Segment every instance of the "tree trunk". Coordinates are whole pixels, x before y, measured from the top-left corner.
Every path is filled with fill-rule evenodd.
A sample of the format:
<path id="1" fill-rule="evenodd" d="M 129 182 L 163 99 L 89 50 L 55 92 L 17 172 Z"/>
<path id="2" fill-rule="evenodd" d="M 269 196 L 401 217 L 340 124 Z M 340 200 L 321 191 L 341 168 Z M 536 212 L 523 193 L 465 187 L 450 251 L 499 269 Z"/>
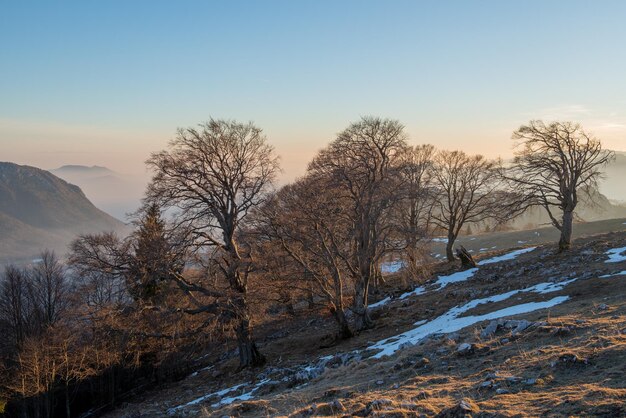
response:
<path id="1" fill-rule="evenodd" d="M 462 268 L 468 269 L 477 267 L 477 266 L 471 254 L 462 246 L 459 247 L 461 248 L 457 248 L 456 253 L 457 253 L 457 257 L 461 260 L 462 266 Z"/>
<path id="2" fill-rule="evenodd" d="M 358 332 L 366 329 L 372 327 L 372 322 L 369 316 L 367 307 L 368 287 L 368 281 L 362 279 L 357 282 L 355 289 L 355 295 L 353 311 L 355 315 L 355 330 Z"/>
<path id="3" fill-rule="evenodd" d="M 44 409 L 45 417 L 48 418 L 52 417 L 52 394 L 49 392 L 52 390 L 49 390 L 45 392 L 44 397 Z"/>
<path id="4" fill-rule="evenodd" d="M 336 308 L 333 313 L 339 327 L 339 339 L 348 339 L 353 337 L 354 335 L 349 326 L 349 324 L 344 311 L 343 308 Z"/>
<path id="5" fill-rule="evenodd" d="M 313 295 L 312 285 L 309 283 L 307 291 L 307 295 L 306 298 L 308 303 L 308 307 L 309 309 L 313 309 L 315 306 L 314 293 Z"/>
<path id="6" fill-rule="evenodd" d="M 109 381 L 110 399 L 110 403 L 111 405 L 115 405 L 116 400 L 115 393 L 115 366 L 111 366 L 109 376 L 110 377 Z"/>
<path id="7" fill-rule="evenodd" d="M 251 336 L 250 323 L 247 313 L 243 313 L 238 320 L 236 331 L 240 362 L 240 368 L 253 367 L 262 366 L 266 361 L 265 357 L 261 354 Z"/>
<path id="8" fill-rule="evenodd" d="M 455 261 L 455 257 L 453 252 L 453 248 L 455 239 L 454 235 L 448 234 L 448 239 L 446 245 L 446 255 L 447 259 L 450 263 Z"/>
<path id="9" fill-rule="evenodd" d="M 411 247 L 407 247 L 406 251 L 408 260 L 407 261 L 407 269 L 410 273 L 409 277 L 413 278 L 413 277 L 417 276 L 418 268 L 417 255 L 417 251 L 415 248 Z"/>
<path id="10" fill-rule="evenodd" d="M 66 414 L 66 418 L 70 418 L 71 417 L 70 398 L 70 388 L 68 383 L 66 383 L 65 392 L 65 404 Z"/>
<path id="11" fill-rule="evenodd" d="M 560 252 L 570 249 L 571 240 L 573 225 L 573 211 L 569 210 L 565 210 L 563 214 L 561 229 L 561 233 L 559 243 L 559 252 Z"/>
<path id="12" fill-rule="evenodd" d="M 41 396 L 37 396 L 33 398 L 34 416 L 36 418 L 40 418 L 41 404 Z"/>
<path id="13" fill-rule="evenodd" d="M 335 266 L 333 277 L 334 296 L 333 307 L 333 315 L 334 315 L 339 327 L 339 339 L 347 339 L 353 337 L 354 335 L 349 326 L 349 323 L 346 317 L 343 295 L 343 283 L 339 269 Z"/>

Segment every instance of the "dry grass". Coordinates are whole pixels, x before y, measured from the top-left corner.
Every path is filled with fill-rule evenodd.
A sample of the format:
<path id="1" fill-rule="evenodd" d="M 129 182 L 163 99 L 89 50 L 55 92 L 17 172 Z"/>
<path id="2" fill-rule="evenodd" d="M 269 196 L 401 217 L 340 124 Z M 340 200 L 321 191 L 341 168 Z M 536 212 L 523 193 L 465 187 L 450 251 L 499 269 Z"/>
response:
<path id="1" fill-rule="evenodd" d="M 537 301 L 560 295 L 570 295 L 568 302 L 550 309 L 525 314 L 523 318 L 542 323 L 514 336 L 506 329 L 487 339 L 480 339 L 481 323 L 453 335 L 430 339 L 422 345 L 404 349 L 392 356 L 378 360 L 370 359 L 326 370 L 321 376 L 300 386 L 279 385 L 260 390 L 254 400 L 237 403 L 214 410 L 209 407 L 188 410 L 180 416 L 384 416 L 388 417 L 461 416 L 460 402 L 464 400 L 468 416 L 499 417 L 570 416 L 626 417 L 626 275 L 603 280 L 596 277 L 609 269 L 624 270 L 624 264 L 607 265 L 601 256 L 607 248 L 626 245 L 626 233 L 615 233 L 608 236 L 578 241 L 572 255 L 563 256 L 540 250 L 522 256 L 512 266 L 504 267 L 496 264 L 483 267 L 471 282 L 450 285 L 443 291 L 384 307 L 377 318 L 376 327 L 334 347 L 319 349 L 319 341 L 332 330 L 332 323 L 322 321 L 308 327 L 299 322 L 287 325 L 292 332 L 288 337 L 266 343 L 261 349 L 269 355 L 271 367 L 293 366 L 324 355 L 365 348 L 369 343 L 409 330 L 417 320 L 434 318 L 454 306 L 479 296 L 496 294 L 546 281 L 545 269 L 555 268 L 554 278 L 579 277 L 592 271 L 590 278 L 576 281 L 561 291 L 547 295 L 525 294 L 497 304 L 481 305 L 467 314 L 477 314 L 532 300 Z M 235 359 L 221 366 L 222 376 L 212 379 L 205 374 L 145 397 L 137 403 L 137 408 L 148 411 L 148 416 L 160 416 L 170 406 L 177 405 L 234 383 L 253 380 L 255 372 L 248 371 L 233 375 L 236 366 Z M 459 342 L 475 343 L 474 353 L 466 355 L 457 354 L 456 347 Z M 123 416 L 134 408 L 128 407 L 111 416 Z M 505 273 L 523 268 L 519 274 L 509 278 Z M 566 264 L 573 255 L 580 258 L 576 264 Z"/>

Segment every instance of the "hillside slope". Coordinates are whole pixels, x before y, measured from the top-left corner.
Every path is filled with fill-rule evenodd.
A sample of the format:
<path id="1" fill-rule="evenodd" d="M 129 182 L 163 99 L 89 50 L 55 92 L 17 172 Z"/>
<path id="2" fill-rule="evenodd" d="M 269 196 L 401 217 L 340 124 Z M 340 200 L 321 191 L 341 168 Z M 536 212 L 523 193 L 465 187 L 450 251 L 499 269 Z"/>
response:
<path id="1" fill-rule="evenodd" d="M 461 272 L 449 264 L 438 264 L 429 282 L 416 287 L 401 289 L 400 273 L 388 277 L 389 286 L 373 306 L 374 327 L 354 338 L 329 347 L 324 341 L 333 330 L 333 324 L 323 318 L 286 319 L 278 336 L 276 327 L 258 330 L 262 351 L 268 355 L 269 363 L 264 369 L 236 372 L 236 360 L 217 361 L 217 357 L 198 359 L 198 370 L 184 380 L 140 397 L 108 415 L 112 417 L 145 416 L 422 416 L 455 417 L 591 416 L 614 417 L 626 416 L 626 230 L 577 240 L 569 254 L 554 254 L 553 244 L 483 254 L 478 268 Z"/>
<path id="2" fill-rule="evenodd" d="M 121 231 L 126 228 L 123 223 L 97 208 L 87 199 L 79 187 L 68 183 L 48 172 L 37 168 L 4 162 L 0 162 L 0 262 L 16 261 L 32 259 L 41 249 L 49 248 L 61 253 L 65 253 L 67 245 L 77 234 L 102 231 Z"/>

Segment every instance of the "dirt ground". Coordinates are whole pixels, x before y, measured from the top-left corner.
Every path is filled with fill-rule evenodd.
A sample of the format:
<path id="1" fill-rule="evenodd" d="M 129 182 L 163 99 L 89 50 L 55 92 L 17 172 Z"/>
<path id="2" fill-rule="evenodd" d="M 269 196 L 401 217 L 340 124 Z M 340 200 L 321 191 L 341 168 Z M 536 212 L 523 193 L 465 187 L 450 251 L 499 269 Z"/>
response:
<path id="1" fill-rule="evenodd" d="M 567 254 L 555 254 L 553 244 L 546 244 L 513 260 L 481 266 L 472 278 L 423 295 L 391 302 L 373 312 L 375 326 L 352 339 L 332 344 L 333 322 L 327 317 L 280 318 L 257 329 L 261 350 L 269 357 L 266 370 L 296 368 L 322 357 L 363 350 L 375 342 L 413 329 L 416 321 L 434 319 L 454 307 L 475 299 L 499 294 L 545 282 L 558 282 L 571 278 L 578 279 L 559 290 L 548 294 L 520 293 L 499 302 L 478 305 L 463 315 L 478 315 L 525 302 L 539 302 L 566 295 L 569 300 L 553 307 L 507 318 L 529 320 L 533 325 L 520 333 L 500 327 L 495 334 L 481 337 L 481 332 L 491 321 L 485 321 L 450 334 L 439 334 L 381 359 L 371 358 L 371 352 L 357 361 L 327 366 L 320 375 L 302 382 L 279 381 L 259 387 L 250 399 L 215 407 L 217 397 L 211 397 L 184 408 L 172 409 L 205 395 L 244 382 L 258 382 L 264 369 L 238 372 L 235 358 L 137 398 L 107 416 L 114 417 L 185 416 L 338 416 L 541 417 L 573 416 L 626 417 L 626 275 L 602 276 L 626 270 L 626 262 L 606 263 L 606 250 L 626 246 L 625 226 L 622 219 L 613 232 L 579 238 Z M 402 293 L 400 275 L 390 277 L 379 298 Z M 456 266 L 443 264 L 436 266 L 433 277 L 455 271 Z M 465 352 L 458 351 L 462 343 L 471 347 Z M 515 244 L 519 248 L 536 243 Z M 490 255 L 508 252 L 493 250 Z"/>

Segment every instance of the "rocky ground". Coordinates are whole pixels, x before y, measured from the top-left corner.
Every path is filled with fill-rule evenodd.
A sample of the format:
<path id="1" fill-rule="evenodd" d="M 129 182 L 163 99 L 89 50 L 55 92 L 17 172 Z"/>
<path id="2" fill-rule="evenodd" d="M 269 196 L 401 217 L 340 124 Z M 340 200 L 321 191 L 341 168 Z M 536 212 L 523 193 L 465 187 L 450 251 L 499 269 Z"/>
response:
<path id="1" fill-rule="evenodd" d="M 531 250 L 483 253 L 478 269 L 459 273 L 448 263 L 436 266 L 431 282 L 415 289 L 399 288 L 401 273 L 390 278 L 386 293 L 379 295 L 373 313 L 375 327 L 350 340 L 333 345 L 328 343 L 333 324 L 323 318 L 306 318 L 275 323 L 260 331 L 263 341 L 260 348 L 268 355 L 268 365 L 264 369 L 236 372 L 236 358 L 230 358 L 213 367 L 199 363 L 197 371 L 184 380 L 145 394 L 111 413 L 110 417 L 187 416 L 399 416 L 476 417 L 576 416 L 626 417 L 626 255 L 626 231 L 622 231 L 578 239 L 569 253 L 555 254 L 553 244 L 540 245 Z"/>

